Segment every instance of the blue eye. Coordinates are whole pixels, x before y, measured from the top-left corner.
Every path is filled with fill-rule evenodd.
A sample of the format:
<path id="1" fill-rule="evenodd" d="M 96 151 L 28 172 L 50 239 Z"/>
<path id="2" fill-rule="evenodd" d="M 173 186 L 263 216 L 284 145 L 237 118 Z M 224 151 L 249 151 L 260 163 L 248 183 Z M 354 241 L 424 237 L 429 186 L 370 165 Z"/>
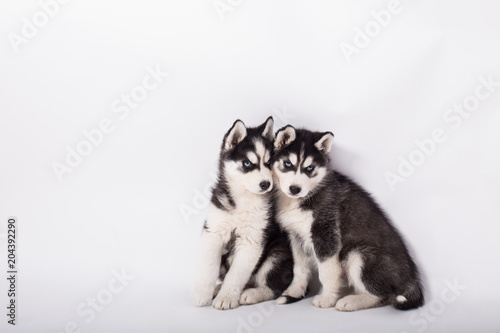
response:
<path id="1" fill-rule="evenodd" d="M 308 166 L 306 169 L 306 171 L 311 172 L 314 170 L 314 166 Z"/>
<path id="2" fill-rule="evenodd" d="M 288 161 L 285 161 L 284 164 L 285 167 L 288 168 L 292 167 L 292 163 Z"/>
<path id="3" fill-rule="evenodd" d="M 270 160 L 264 164 L 267 166 L 269 166 L 271 162 L 271 160 Z"/>
<path id="4" fill-rule="evenodd" d="M 252 163 L 250 161 L 246 160 L 244 162 L 243 160 L 243 165 L 246 169 L 247 168 L 251 167 Z"/>

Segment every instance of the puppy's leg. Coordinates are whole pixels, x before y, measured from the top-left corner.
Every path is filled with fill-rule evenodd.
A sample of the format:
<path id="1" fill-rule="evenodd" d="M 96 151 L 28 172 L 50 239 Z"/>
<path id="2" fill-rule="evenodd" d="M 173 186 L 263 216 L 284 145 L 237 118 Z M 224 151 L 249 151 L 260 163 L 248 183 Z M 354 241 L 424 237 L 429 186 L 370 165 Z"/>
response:
<path id="1" fill-rule="evenodd" d="M 215 287 L 220 268 L 223 243 L 221 237 L 214 233 L 204 230 L 201 237 L 199 261 L 197 274 L 191 295 L 194 305 L 199 306 L 206 306 L 211 304 L 214 295 Z"/>
<path id="2" fill-rule="evenodd" d="M 293 271 L 293 279 L 291 284 L 275 302 L 277 304 L 286 304 L 295 302 L 303 298 L 305 295 L 311 274 L 310 262 L 306 254 L 302 250 L 295 240 L 292 239 L 291 244 L 292 251 L 294 264 Z"/>
<path id="3" fill-rule="evenodd" d="M 244 290 L 240 298 L 240 304 L 245 305 L 254 304 L 273 299 L 275 297 L 274 293 L 267 285 L 267 278 L 268 274 L 270 274 L 274 267 L 274 262 L 273 257 L 271 254 L 261 266 L 255 275 L 255 287 Z"/>
<path id="4" fill-rule="evenodd" d="M 355 311 L 375 307 L 382 306 L 381 298 L 369 292 L 368 291 L 365 284 L 361 278 L 365 263 L 361 254 L 357 252 L 351 252 L 348 257 L 345 264 L 346 272 L 349 282 L 354 288 L 356 295 L 349 295 L 342 298 L 336 303 L 336 309 L 340 311 Z M 379 281 L 379 287 L 383 282 L 384 281 Z"/>
<path id="5" fill-rule="evenodd" d="M 223 281 L 221 289 L 216 297 L 213 301 L 213 307 L 217 309 L 223 310 L 235 308 L 239 306 L 239 300 L 243 289 L 249 280 L 262 252 L 262 248 L 249 243 L 243 243 L 238 246 L 231 266 Z"/>
<path id="6" fill-rule="evenodd" d="M 323 261 L 318 261 L 318 268 L 319 278 L 323 288 L 322 294 L 315 296 L 313 300 L 313 305 L 317 307 L 323 308 L 327 308 L 335 306 L 339 298 L 339 294 L 341 285 L 341 276 L 342 272 L 340 262 L 339 264 L 338 254 Z"/>

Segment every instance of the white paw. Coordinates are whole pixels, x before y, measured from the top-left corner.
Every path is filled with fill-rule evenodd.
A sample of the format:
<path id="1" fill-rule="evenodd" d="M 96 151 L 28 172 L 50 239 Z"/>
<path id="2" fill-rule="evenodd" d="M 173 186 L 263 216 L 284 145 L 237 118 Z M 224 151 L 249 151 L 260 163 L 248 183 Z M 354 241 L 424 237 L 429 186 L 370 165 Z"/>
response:
<path id="1" fill-rule="evenodd" d="M 280 297 L 275 300 L 275 304 L 277 304 L 282 305 L 287 303 L 287 298 L 283 296 Z"/>
<path id="2" fill-rule="evenodd" d="M 347 296 L 346 296 L 339 300 L 338 301 L 336 305 L 336 309 L 340 311 L 354 311 L 358 309 L 358 302 L 355 302 L 356 298 L 351 295 Z"/>
<path id="3" fill-rule="evenodd" d="M 192 301 L 194 305 L 199 307 L 208 306 L 212 303 L 213 297 L 213 292 L 210 290 L 206 290 L 211 288 L 202 289 L 200 288 L 194 288 L 191 294 Z"/>
<path id="4" fill-rule="evenodd" d="M 307 286 L 307 284 L 304 284 L 300 285 L 290 286 L 281 294 L 285 296 L 290 296 L 295 298 L 299 298 L 299 299 L 304 297 L 306 292 Z"/>
<path id="5" fill-rule="evenodd" d="M 245 290 L 242 294 L 240 298 L 240 304 L 245 305 L 256 304 L 265 301 L 270 300 L 274 298 L 274 293 L 269 289 L 264 287 L 261 287 L 257 288 L 250 288 Z"/>
<path id="6" fill-rule="evenodd" d="M 285 304 L 289 304 L 294 303 L 303 299 L 304 297 L 305 296 L 295 297 L 284 294 L 283 295 L 279 297 L 275 300 L 275 304 L 279 304 L 280 305 Z"/>
<path id="7" fill-rule="evenodd" d="M 252 288 L 245 290 L 242 294 L 240 298 L 240 304 L 245 305 L 255 304 L 259 302 L 259 295 L 260 297 L 259 291 L 255 288 Z"/>
<path id="8" fill-rule="evenodd" d="M 220 294 L 213 300 L 212 304 L 215 309 L 222 310 L 233 309 L 239 306 L 239 296 L 237 295 L 220 295 Z"/>
<path id="9" fill-rule="evenodd" d="M 366 294 L 354 295 L 349 295 L 344 297 L 338 301 L 336 305 L 336 309 L 340 311 L 355 311 L 370 308 L 381 306 L 382 304 L 377 296 Z"/>
<path id="10" fill-rule="evenodd" d="M 313 305 L 320 308 L 328 308 L 333 307 L 337 303 L 338 297 L 334 295 L 329 295 L 321 294 L 323 295 L 318 295 L 314 297 L 313 301 Z"/>

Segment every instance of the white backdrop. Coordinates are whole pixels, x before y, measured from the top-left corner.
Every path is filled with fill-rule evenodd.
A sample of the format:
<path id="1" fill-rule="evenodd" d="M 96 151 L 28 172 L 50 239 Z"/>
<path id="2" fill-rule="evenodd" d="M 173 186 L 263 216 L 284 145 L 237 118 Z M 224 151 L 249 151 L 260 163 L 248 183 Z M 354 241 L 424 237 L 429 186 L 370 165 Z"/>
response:
<path id="1" fill-rule="evenodd" d="M 0 269 L 7 274 L 7 217 L 18 218 L 18 283 L 16 328 L 7 323 L 7 307 L 0 313 L 2 332 L 304 332 L 492 332 L 500 327 L 500 291 L 498 287 L 500 242 L 499 177 L 500 76 L 499 3 L 492 1 L 373 0 L 353 1 L 276 1 L 205 0 L 189 1 L 1 0 L 0 9 Z M 331 157 L 336 168 L 352 177 L 373 194 L 404 235 L 422 271 L 428 304 L 420 310 L 400 312 L 389 307 L 349 313 L 313 308 L 310 298 L 289 306 L 275 307 L 271 302 L 224 312 L 191 306 L 189 294 L 195 268 L 198 241 L 207 206 L 207 190 L 214 178 L 221 139 L 236 118 L 252 126 L 260 123 L 273 114 L 277 128 L 287 124 L 336 133 Z M 7 280 L 0 279 L 1 304 L 7 304 Z"/>

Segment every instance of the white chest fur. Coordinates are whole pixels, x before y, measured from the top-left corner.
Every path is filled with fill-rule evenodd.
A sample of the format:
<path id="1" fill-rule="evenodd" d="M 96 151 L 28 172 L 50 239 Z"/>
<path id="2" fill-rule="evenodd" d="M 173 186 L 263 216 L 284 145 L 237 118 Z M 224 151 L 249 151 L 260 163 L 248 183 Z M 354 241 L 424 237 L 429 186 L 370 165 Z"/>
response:
<path id="1" fill-rule="evenodd" d="M 270 205 L 265 196 L 251 195 L 240 197 L 236 200 L 236 208 L 228 210 L 221 210 L 212 204 L 210 205 L 207 220 L 207 225 L 211 232 L 217 233 L 222 239 L 224 243 L 228 242 L 233 231 L 238 235 L 241 241 L 256 245 L 261 243 L 263 232 L 267 225 L 270 212 Z"/>
<path id="2" fill-rule="evenodd" d="M 300 237 L 303 243 L 304 252 L 313 253 L 313 249 L 311 235 L 311 228 L 313 221 L 313 216 L 312 211 L 301 210 L 299 200 L 290 198 L 283 193 L 279 193 L 277 203 L 277 219 L 279 224 L 292 235 Z"/>

